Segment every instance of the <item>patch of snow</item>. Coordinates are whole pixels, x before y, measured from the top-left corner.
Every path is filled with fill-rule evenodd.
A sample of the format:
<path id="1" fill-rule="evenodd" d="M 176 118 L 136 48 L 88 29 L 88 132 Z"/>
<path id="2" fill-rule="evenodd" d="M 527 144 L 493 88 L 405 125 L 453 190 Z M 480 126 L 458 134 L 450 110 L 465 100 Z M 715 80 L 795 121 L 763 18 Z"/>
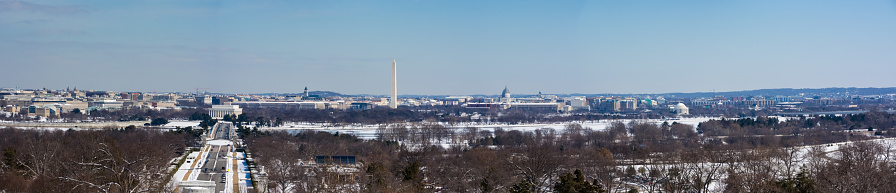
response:
<path id="1" fill-rule="evenodd" d="M 212 141 L 207 141 L 206 144 L 211 145 L 223 146 L 224 145 L 233 145 L 232 141 L 228 140 L 210 140 Z"/>
<path id="2" fill-rule="evenodd" d="M 163 127 L 169 128 L 182 127 L 182 128 L 191 126 L 196 127 L 198 127 L 201 121 L 172 121 L 167 124 L 166 123 Z"/>
<path id="3" fill-rule="evenodd" d="M 588 128 L 598 131 L 605 130 L 612 124 L 616 122 L 628 123 L 632 121 L 635 121 L 659 124 L 666 122 L 670 123 L 677 122 L 681 124 L 692 125 L 695 129 L 702 122 L 710 120 L 720 119 L 720 117 L 694 117 L 692 118 L 668 119 L 625 119 L 607 120 L 587 121 L 565 122 L 542 123 L 520 124 L 486 123 L 471 123 L 457 124 L 453 125 L 443 122 L 435 123 L 446 127 L 458 130 L 469 127 L 480 128 L 478 129 L 493 132 L 496 128 L 500 128 L 506 131 L 515 130 L 529 132 L 544 128 L 550 128 L 555 130 L 559 133 L 565 130 L 566 126 L 573 123 L 579 124 L 584 128 Z M 376 139 L 376 129 L 383 125 L 379 124 L 355 124 L 336 126 L 324 123 L 310 123 L 304 122 L 302 123 L 288 123 L 282 126 L 274 127 L 260 127 L 259 130 L 283 130 L 293 133 L 303 130 L 315 130 L 324 131 L 332 133 L 351 134 L 363 139 Z"/>

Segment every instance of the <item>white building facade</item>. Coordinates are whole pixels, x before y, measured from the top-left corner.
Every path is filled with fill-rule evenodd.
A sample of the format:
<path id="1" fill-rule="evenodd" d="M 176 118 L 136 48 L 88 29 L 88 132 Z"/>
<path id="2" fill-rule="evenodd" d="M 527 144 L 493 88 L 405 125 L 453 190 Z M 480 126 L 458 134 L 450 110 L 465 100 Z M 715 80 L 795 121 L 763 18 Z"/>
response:
<path id="1" fill-rule="evenodd" d="M 680 116 L 683 115 L 687 115 L 689 114 L 689 110 L 687 106 L 682 103 L 679 103 L 674 107 L 673 108 L 676 114 Z"/>
<path id="2" fill-rule="evenodd" d="M 240 105 L 213 105 L 211 109 L 209 109 L 209 115 L 214 119 L 222 119 L 226 115 L 238 116 L 242 114 L 242 109 L 238 106 Z"/>

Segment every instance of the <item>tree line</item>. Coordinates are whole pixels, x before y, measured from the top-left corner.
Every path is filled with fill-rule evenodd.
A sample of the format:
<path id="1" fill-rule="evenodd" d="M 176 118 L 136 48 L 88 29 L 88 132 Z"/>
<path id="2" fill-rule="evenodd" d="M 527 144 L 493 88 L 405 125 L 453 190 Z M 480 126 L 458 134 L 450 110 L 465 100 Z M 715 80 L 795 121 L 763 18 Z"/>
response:
<path id="1" fill-rule="evenodd" d="M 132 126 L 122 130 L 24 130 L 12 128 L 0 129 L 0 186 L 0 192 L 169 192 L 174 189 L 166 186 L 171 176 L 172 159 L 184 155 L 187 143 L 196 140 L 194 136 L 183 133 L 141 129 Z"/>
<path id="2" fill-rule="evenodd" d="M 376 140 L 363 140 L 343 134 L 311 131 L 293 133 L 249 131 L 243 133 L 249 149 L 270 175 L 269 187 L 275 192 L 501 192 L 625 192 L 638 190 L 672 192 L 882 192 L 894 191 L 881 184 L 894 176 L 893 164 L 887 157 L 895 151 L 889 145 L 876 142 L 859 142 L 830 147 L 823 145 L 838 142 L 871 140 L 873 137 L 828 128 L 826 122 L 843 121 L 832 117 L 809 117 L 781 120 L 771 117 L 715 120 L 702 123 L 697 127 L 676 123 L 655 124 L 642 122 L 614 123 L 604 130 L 595 130 L 571 123 L 562 130 L 545 128 L 527 132 L 515 130 L 469 128 L 452 129 L 436 124 L 395 124 L 379 127 Z M 356 155 L 363 164 L 356 186 L 314 178 L 324 171 L 309 173 L 314 167 L 298 164 L 300 159 L 306 163 L 318 155 Z M 875 114 L 844 117 L 852 124 L 871 125 L 881 122 L 873 119 L 889 119 L 892 115 Z"/>

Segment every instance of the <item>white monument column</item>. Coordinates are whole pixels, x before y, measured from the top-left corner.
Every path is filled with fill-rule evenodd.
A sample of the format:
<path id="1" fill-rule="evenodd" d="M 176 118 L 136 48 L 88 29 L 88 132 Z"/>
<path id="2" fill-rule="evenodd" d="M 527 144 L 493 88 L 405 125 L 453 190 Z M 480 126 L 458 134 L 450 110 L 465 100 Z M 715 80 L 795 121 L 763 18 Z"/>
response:
<path id="1" fill-rule="evenodd" d="M 395 59 L 393 59 L 392 68 L 392 74 L 391 99 L 389 104 L 390 108 L 396 109 L 398 105 L 397 100 L 397 79 L 396 63 Z"/>

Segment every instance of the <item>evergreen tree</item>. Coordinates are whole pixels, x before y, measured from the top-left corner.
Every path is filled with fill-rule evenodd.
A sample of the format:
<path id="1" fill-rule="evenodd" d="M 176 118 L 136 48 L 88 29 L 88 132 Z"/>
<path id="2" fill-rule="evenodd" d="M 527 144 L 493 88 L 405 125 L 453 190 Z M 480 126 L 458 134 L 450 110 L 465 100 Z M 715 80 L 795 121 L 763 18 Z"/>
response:
<path id="1" fill-rule="evenodd" d="M 581 170 L 576 169 L 573 174 L 567 173 L 566 175 L 560 176 L 560 181 L 554 184 L 554 191 L 561 193 L 601 193 L 605 192 L 600 184 L 596 180 L 592 183 L 587 182 L 581 171 Z"/>
<path id="2" fill-rule="evenodd" d="M 161 125 L 169 123 L 169 121 L 167 119 L 163 118 L 156 118 L 152 120 L 150 124 L 153 125 Z"/>
<path id="3" fill-rule="evenodd" d="M 815 182 L 809 175 L 804 167 L 795 177 L 790 177 L 783 179 L 777 181 L 776 184 L 780 187 L 783 192 L 790 193 L 803 193 L 816 192 Z"/>
<path id="4" fill-rule="evenodd" d="M 420 170 L 421 164 L 419 161 L 414 160 L 409 163 L 402 171 L 403 181 L 411 183 L 416 188 L 419 190 L 423 190 L 423 179 L 422 174 Z"/>
<path id="5" fill-rule="evenodd" d="M 201 114 L 198 111 L 194 112 L 194 113 L 190 115 L 189 120 L 203 120 L 203 118 L 202 114 Z"/>
<path id="6" fill-rule="evenodd" d="M 513 185 L 510 189 L 509 192 L 512 193 L 531 193 L 532 187 L 533 189 L 533 184 L 529 183 L 529 181 L 524 179 L 518 183 Z"/>

